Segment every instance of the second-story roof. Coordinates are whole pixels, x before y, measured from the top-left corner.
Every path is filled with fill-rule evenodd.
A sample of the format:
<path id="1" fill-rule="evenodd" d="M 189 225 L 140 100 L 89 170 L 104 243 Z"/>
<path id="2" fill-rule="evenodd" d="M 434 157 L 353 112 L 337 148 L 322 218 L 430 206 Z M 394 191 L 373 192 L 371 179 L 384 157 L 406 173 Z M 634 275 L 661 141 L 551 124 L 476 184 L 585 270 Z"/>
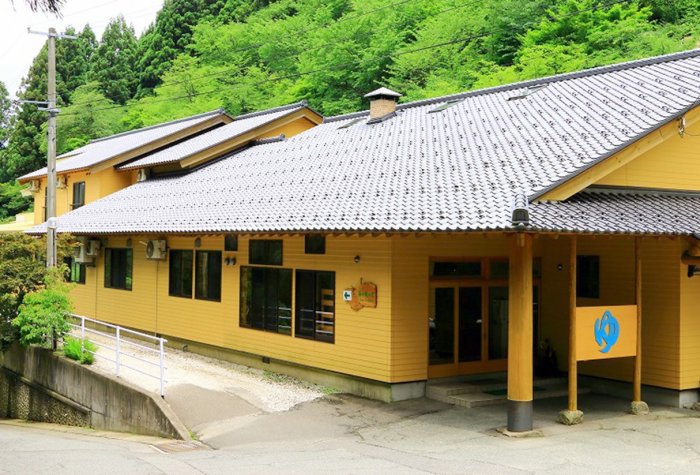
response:
<path id="1" fill-rule="evenodd" d="M 126 132 L 94 140 L 79 148 L 59 156 L 56 165 L 57 174 L 72 171 L 84 170 L 129 151 L 137 149 L 151 142 L 157 141 L 212 119 L 218 116 L 226 117 L 226 122 L 230 121 L 230 117 L 226 116 L 222 109 L 204 113 L 177 120 Z M 46 176 L 47 172 L 46 167 L 17 178 L 21 183 L 35 178 Z"/>
<path id="2" fill-rule="evenodd" d="M 406 104 L 399 105 L 395 116 L 372 124 L 366 111 L 328 119 L 322 124 L 285 141 L 254 146 L 185 175 L 152 179 L 132 186 L 60 217 L 58 231 L 82 234 L 209 232 L 390 232 L 512 230 L 511 212 L 517 196 L 534 198 L 700 105 L 700 49 L 686 52 Z M 669 213 L 675 199 L 651 201 L 643 196 L 628 199 L 619 195 L 587 196 L 569 210 L 596 213 L 606 201 L 623 200 L 640 205 L 641 212 Z M 571 220 L 557 213 L 555 204 L 532 204 L 533 229 L 565 229 Z M 631 219 L 628 227 L 598 226 L 600 232 L 634 232 Z M 638 225 L 637 232 L 658 232 L 663 230 Z M 682 201 L 694 207 L 698 197 Z M 537 218 L 547 226 L 538 227 Z M 614 221 L 614 215 L 603 220 Z"/>

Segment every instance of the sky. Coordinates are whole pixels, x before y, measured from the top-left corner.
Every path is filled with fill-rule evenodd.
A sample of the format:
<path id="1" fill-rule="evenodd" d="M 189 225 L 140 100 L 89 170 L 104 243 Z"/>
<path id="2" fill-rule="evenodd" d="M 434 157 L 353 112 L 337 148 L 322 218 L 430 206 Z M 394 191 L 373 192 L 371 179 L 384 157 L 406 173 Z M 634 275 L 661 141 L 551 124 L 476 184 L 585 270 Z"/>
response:
<path id="1" fill-rule="evenodd" d="M 99 40 L 110 18 L 123 14 L 127 22 L 133 26 L 138 37 L 155 19 L 156 14 L 163 4 L 163 0 L 66 0 L 62 10 L 62 18 L 40 12 L 34 13 L 26 5 L 24 0 L 0 0 L 0 80 L 6 85 L 11 97 L 15 97 L 22 78 L 27 72 L 34 58 L 39 52 L 47 37 L 27 33 L 27 26 L 33 30 L 46 31 L 52 26 L 60 33 L 68 26 L 72 26 L 80 31 L 88 22 Z"/>

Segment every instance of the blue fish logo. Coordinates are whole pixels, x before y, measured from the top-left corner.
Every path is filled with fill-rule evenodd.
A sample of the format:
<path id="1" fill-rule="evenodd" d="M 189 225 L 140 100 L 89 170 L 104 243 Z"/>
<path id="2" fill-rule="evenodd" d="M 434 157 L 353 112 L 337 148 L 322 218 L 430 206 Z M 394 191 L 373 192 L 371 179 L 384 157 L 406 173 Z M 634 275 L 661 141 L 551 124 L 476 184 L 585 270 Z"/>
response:
<path id="1" fill-rule="evenodd" d="M 619 333 L 620 329 L 618 320 L 612 315 L 610 311 L 605 311 L 604 315 L 600 319 L 596 319 L 594 326 L 594 332 L 596 343 L 602 348 L 598 351 L 602 353 L 608 353 L 610 350 L 616 343 L 619 337 Z"/>

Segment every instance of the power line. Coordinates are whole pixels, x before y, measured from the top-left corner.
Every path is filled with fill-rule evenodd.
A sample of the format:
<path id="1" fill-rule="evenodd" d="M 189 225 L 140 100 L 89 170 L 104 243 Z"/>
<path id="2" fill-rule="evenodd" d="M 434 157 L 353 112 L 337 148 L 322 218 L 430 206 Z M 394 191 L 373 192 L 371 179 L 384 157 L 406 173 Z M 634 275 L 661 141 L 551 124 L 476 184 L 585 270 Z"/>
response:
<path id="1" fill-rule="evenodd" d="M 492 35 L 490 31 L 461 38 L 438 43 L 418 48 L 410 49 L 378 56 L 370 59 L 374 61 L 377 61 L 447 46 L 474 40 Z M 356 65 L 360 61 L 367 61 L 360 59 L 317 69 L 270 78 L 257 82 L 231 85 L 234 87 L 245 87 L 258 86 L 263 84 L 301 77 L 321 72 L 335 70 L 346 67 Z M 115 105 L 94 109 L 93 112 L 123 108 L 143 106 L 168 101 L 187 99 L 220 92 L 222 88 L 218 87 L 210 90 L 177 96 L 171 96 L 166 98 L 156 99 L 138 104 L 133 104 Z M 617 4 L 627 3 L 631 0 L 617 0 L 613 1 L 555 17 L 558 19 L 576 16 L 591 11 Z M 96 104 L 104 101 L 99 101 L 87 102 L 71 105 L 83 105 Z M 81 112 L 69 112 L 61 115 L 63 116 L 79 114 Z M 173 83 L 163 84 L 164 86 L 175 85 L 182 83 L 181 81 Z M 226 71 L 220 71 L 215 74 L 220 75 L 227 73 Z M 452 10 L 458 7 L 453 7 Z"/>
<path id="2" fill-rule="evenodd" d="M 234 71 L 234 69 L 224 69 L 226 70 L 199 75 L 189 79 L 169 82 L 160 84 L 161 87 L 174 86 L 188 82 L 198 81 L 205 78 L 222 76 Z M 387 8 L 410 2 L 411 0 L 402 0 L 361 14 L 350 17 L 344 17 L 331 24 L 325 26 L 334 26 L 342 21 L 358 18 L 387 9 Z M 293 57 L 298 57 L 300 54 L 325 48 L 329 46 L 342 44 L 345 40 L 340 41 L 325 43 L 316 47 L 276 57 L 275 59 L 278 60 Z M 441 11 L 434 14 L 436 16 L 472 5 L 481 0 L 469 0 L 471 1 Z M 265 45 L 267 43 L 262 43 L 257 45 L 251 45 L 231 52 L 248 50 L 257 47 Z M 85 101 L 87 102 L 69 104 L 70 106 L 89 105 L 97 101 Z M 318 28 L 308 28 L 302 31 L 310 31 Z M 184 97 L 191 97 L 190 94 Z"/>

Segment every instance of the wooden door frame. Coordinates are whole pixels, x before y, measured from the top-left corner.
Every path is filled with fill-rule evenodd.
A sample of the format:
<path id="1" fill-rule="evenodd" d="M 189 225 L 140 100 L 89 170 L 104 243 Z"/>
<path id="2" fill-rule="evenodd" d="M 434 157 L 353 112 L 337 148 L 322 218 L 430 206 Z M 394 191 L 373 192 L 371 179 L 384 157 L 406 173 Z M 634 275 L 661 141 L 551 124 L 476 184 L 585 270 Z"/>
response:
<path id="1" fill-rule="evenodd" d="M 430 364 L 429 350 L 429 341 L 426 350 L 428 354 L 428 366 L 427 371 L 428 379 L 507 371 L 507 358 L 492 360 L 488 358 L 489 346 L 488 338 L 490 321 L 489 310 L 489 287 L 509 287 L 508 277 L 491 279 L 491 262 L 509 262 L 508 257 L 497 256 L 481 257 L 430 257 L 428 262 L 481 262 L 481 277 L 455 277 L 445 276 L 433 277 L 429 276 L 428 294 L 428 302 L 430 302 L 430 292 L 436 288 L 454 288 L 453 319 L 453 362 L 433 365 Z M 481 308 L 482 314 L 481 337 L 481 361 L 459 362 L 459 289 L 463 287 L 481 287 Z M 533 276 L 533 286 L 538 288 L 537 302 L 538 306 L 538 313 L 541 313 L 541 297 L 541 276 Z"/>

